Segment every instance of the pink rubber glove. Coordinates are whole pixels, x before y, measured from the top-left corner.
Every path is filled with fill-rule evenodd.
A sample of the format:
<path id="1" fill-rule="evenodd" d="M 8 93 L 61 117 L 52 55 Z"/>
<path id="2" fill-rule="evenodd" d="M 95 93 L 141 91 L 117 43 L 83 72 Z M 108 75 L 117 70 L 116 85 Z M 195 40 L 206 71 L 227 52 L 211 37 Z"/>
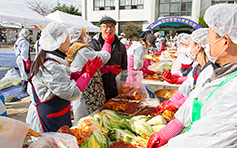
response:
<path id="1" fill-rule="evenodd" d="M 26 69 L 29 70 L 30 70 L 31 66 L 30 61 L 28 58 L 25 62 L 26 64 Z"/>
<path id="2" fill-rule="evenodd" d="M 80 78 L 79 77 L 76 81 L 76 84 L 80 91 L 82 92 L 87 86 L 90 81 L 91 77 L 89 73 L 83 73 Z"/>
<path id="3" fill-rule="evenodd" d="M 178 108 L 185 102 L 188 97 L 189 96 L 185 97 L 180 91 L 178 91 L 168 100 L 175 102 L 175 103 Z"/>
<path id="4" fill-rule="evenodd" d="M 175 120 L 171 120 L 164 128 L 159 131 L 161 132 L 157 132 L 153 134 L 152 134 L 148 142 L 147 148 L 154 148 L 159 147 L 167 143 L 169 140 L 170 139 L 174 137 L 181 132 L 184 127 L 183 124 L 177 119 L 173 119 Z"/>
<path id="5" fill-rule="evenodd" d="M 71 72 L 70 76 L 70 80 L 72 80 L 72 79 L 76 81 L 82 74 L 82 72 L 81 71 L 77 71 L 75 72 Z"/>

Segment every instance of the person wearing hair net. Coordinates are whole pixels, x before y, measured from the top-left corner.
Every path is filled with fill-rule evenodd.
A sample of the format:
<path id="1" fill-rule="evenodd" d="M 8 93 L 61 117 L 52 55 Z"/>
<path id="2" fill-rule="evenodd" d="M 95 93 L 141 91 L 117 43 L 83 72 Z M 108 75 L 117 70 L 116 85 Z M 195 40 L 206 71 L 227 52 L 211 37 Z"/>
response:
<path id="1" fill-rule="evenodd" d="M 41 34 L 40 43 L 42 49 L 37 58 L 34 62 L 32 68 L 31 75 L 29 79 L 28 92 L 30 94 L 31 104 L 30 104 L 26 120 L 26 122 L 30 124 L 31 128 L 36 131 L 41 133 L 44 132 L 56 132 L 61 126 L 65 125 L 72 126 L 71 120 L 70 107 L 70 101 L 75 100 L 80 98 L 80 93 L 86 88 L 88 83 L 95 73 L 103 64 L 101 60 L 97 57 L 92 60 L 88 60 L 81 72 L 77 72 L 78 74 L 76 78 L 76 76 L 72 77 L 70 69 L 67 65 L 66 54 L 69 49 L 70 41 L 66 27 L 60 23 L 52 22 L 47 25 L 43 30 Z"/>
<path id="2" fill-rule="evenodd" d="M 126 51 L 129 47 L 129 43 L 127 39 L 125 38 L 123 38 L 119 41 L 124 44 L 126 48 Z"/>
<path id="3" fill-rule="evenodd" d="M 189 45 L 188 50 L 189 51 L 187 54 L 188 58 L 193 61 L 197 61 L 199 64 L 188 74 L 187 78 L 182 84 L 179 88 L 179 91 L 173 95 L 170 99 L 163 102 L 162 104 L 158 105 L 158 106 L 156 110 L 158 114 L 160 114 L 166 110 L 170 110 L 171 111 L 179 109 L 189 95 L 191 91 L 195 88 L 198 76 L 200 75 L 201 71 L 205 69 L 212 62 L 208 62 L 208 59 L 206 55 L 205 56 L 204 48 L 206 44 L 206 40 L 207 36 L 208 28 L 201 28 L 192 32 L 188 45 Z M 172 74 L 169 72 L 165 72 L 167 73 Z"/>
<path id="4" fill-rule="evenodd" d="M 15 43 L 14 46 L 15 54 L 17 58 L 16 57 L 16 62 L 18 66 L 20 72 L 22 83 L 22 93 L 28 92 L 27 91 L 27 86 L 30 70 L 31 66 L 30 61 L 31 61 L 30 57 L 30 53 L 29 42 L 27 40 L 29 36 L 29 30 L 25 29 L 22 29 L 18 35 L 19 37 Z"/>
<path id="5" fill-rule="evenodd" d="M 195 89 L 191 91 L 190 95 L 184 103 L 175 114 L 175 119 L 169 122 L 164 129 L 167 129 L 158 133 L 154 133 L 149 140 L 148 148 L 160 146 L 168 142 L 164 147 L 172 148 L 195 147 L 205 147 L 232 148 L 237 147 L 236 136 L 237 138 L 237 130 L 236 126 L 237 120 L 237 103 L 236 99 L 237 95 L 236 87 L 237 83 L 237 36 L 236 32 L 237 26 L 237 4 L 218 4 L 209 7 L 206 11 L 204 17 L 205 22 L 209 25 L 206 43 L 205 52 L 208 58 L 212 63 L 204 69 L 198 77 Z M 178 135 L 184 128 L 185 133 Z M 168 126 L 169 130 L 167 130 Z"/>
<path id="6" fill-rule="evenodd" d="M 149 34 L 144 37 L 143 38 L 136 41 L 135 40 L 131 47 L 127 50 L 128 60 L 128 70 L 138 70 L 143 71 L 143 74 L 147 74 L 150 75 L 155 73 L 147 68 L 149 67 L 147 66 L 151 65 L 151 61 L 145 58 L 145 56 L 148 52 L 148 49 L 151 47 L 155 48 L 156 47 L 155 44 L 156 39 L 154 35 L 153 34 Z"/>
<path id="7" fill-rule="evenodd" d="M 76 75 L 77 77 L 77 72 L 82 70 L 83 67 L 89 59 L 92 59 L 97 56 L 101 58 L 103 62 L 103 64 L 106 64 L 109 60 L 111 56 L 111 45 L 114 40 L 114 35 L 108 33 L 106 37 L 105 42 L 103 46 L 101 51 L 96 51 L 90 47 L 87 43 L 87 41 L 88 37 L 86 36 L 84 31 L 81 27 L 77 26 L 74 26 L 69 29 L 69 36 L 71 40 L 71 45 L 67 54 L 66 58 L 72 72 L 72 76 Z M 90 82 L 85 90 L 83 91 L 80 99 L 73 101 L 74 124 L 76 126 L 78 122 L 79 119 L 86 116 L 95 111 L 103 105 L 105 104 L 106 100 L 104 91 L 103 86 L 102 75 L 100 71 L 100 70 L 95 73 L 94 77 L 90 80 Z M 103 69 L 102 67 L 102 73 L 103 71 L 104 67 Z"/>
<path id="8" fill-rule="evenodd" d="M 166 38 L 161 37 L 159 41 L 160 45 L 160 52 L 167 50 L 165 39 Z"/>
<path id="9" fill-rule="evenodd" d="M 188 43 L 190 36 L 191 35 L 184 35 L 181 43 L 179 48 L 180 53 L 177 58 L 173 63 L 173 65 L 171 71 L 172 72 L 166 71 L 164 72 L 163 76 L 164 80 L 171 84 L 181 84 L 186 80 L 188 75 L 197 64 L 197 63 L 187 57 L 187 55 L 189 51 L 188 47 Z M 182 35 L 181 33 L 180 35 Z"/>

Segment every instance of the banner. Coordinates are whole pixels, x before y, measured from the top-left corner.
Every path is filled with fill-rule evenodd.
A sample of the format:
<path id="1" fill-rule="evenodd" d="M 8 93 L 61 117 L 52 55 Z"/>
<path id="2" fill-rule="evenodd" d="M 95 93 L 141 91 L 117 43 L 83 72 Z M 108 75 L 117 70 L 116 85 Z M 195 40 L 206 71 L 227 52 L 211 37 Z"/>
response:
<path id="1" fill-rule="evenodd" d="M 180 23 L 188 25 L 195 29 L 203 28 L 200 26 L 200 25 L 193 21 L 189 19 L 181 17 L 165 17 L 167 18 L 163 18 L 156 21 L 150 24 L 146 29 L 152 29 L 160 25 L 167 23 Z"/>

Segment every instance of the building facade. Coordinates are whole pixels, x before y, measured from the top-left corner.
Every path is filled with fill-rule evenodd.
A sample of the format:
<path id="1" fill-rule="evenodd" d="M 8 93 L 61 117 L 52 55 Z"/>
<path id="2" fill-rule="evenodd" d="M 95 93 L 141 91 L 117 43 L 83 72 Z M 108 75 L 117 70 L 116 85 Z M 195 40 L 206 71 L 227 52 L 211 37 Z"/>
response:
<path id="1" fill-rule="evenodd" d="M 177 16 L 185 17 L 194 21 L 198 23 L 198 17 L 204 13 L 209 6 L 220 3 L 236 3 L 237 0 L 82 0 L 82 16 L 88 21 L 94 24 L 98 24 L 100 19 L 105 16 L 109 16 L 115 19 L 118 23 L 116 26 L 116 34 L 120 34 L 125 23 L 128 22 L 133 22 L 141 26 L 142 30 L 146 30 L 146 27 L 151 23 L 155 21 L 164 17 Z"/>

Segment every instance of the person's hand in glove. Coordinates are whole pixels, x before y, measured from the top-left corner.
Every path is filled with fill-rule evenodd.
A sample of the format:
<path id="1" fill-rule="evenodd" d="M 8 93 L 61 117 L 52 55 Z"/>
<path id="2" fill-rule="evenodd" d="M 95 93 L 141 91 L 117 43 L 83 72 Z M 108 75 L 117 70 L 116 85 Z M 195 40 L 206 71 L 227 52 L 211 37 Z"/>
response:
<path id="1" fill-rule="evenodd" d="M 156 111 L 159 115 L 160 114 L 166 110 L 173 111 L 173 110 L 177 110 L 179 107 L 179 105 L 178 107 L 174 101 L 167 100 L 166 99 L 163 103 L 157 106 Z"/>
<path id="2" fill-rule="evenodd" d="M 167 143 L 169 140 L 170 139 L 174 137 L 180 133 L 184 127 L 182 123 L 177 119 L 173 119 L 175 120 L 171 120 L 164 128 L 160 130 L 160 132 L 153 133 L 150 138 L 148 142 L 147 148 L 154 148 L 159 147 Z"/>
<path id="3" fill-rule="evenodd" d="M 111 65 L 110 68 L 110 72 L 116 74 L 118 74 L 123 71 L 123 69 L 119 69 L 120 67 L 120 65 Z"/>
<path id="4" fill-rule="evenodd" d="M 104 65 L 101 69 L 101 73 L 104 74 L 111 72 L 111 73 L 118 74 L 122 71 L 123 71 L 123 69 L 119 69 L 120 67 L 120 65 Z"/>
<path id="5" fill-rule="evenodd" d="M 89 73 L 92 78 L 96 72 L 100 69 L 103 64 L 103 63 L 100 57 L 97 56 L 92 60 L 90 62 L 90 58 L 85 65 L 83 67 L 81 72 L 84 73 Z"/>
<path id="6" fill-rule="evenodd" d="M 111 45 L 113 42 L 115 38 L 113 34 L 109 33 L 107 33 L 105 39 L 106 37 L 105 42 L 106 43 L 107 43 Z"/>
<path id="7" fill-rule="evenodd" d="M 84 66 L 82 69 L 82 74 L 76 81 L 77 87 L 81 90 L 79 91 L 83 91 L 87 86 L 90 80 L 98 70 L 99 70 L 103 63 L 101 59 L 99 59 L 101 58 L 96 56 L 92 61 L 88 60 L 88 61 Z"/>
<path id="8" fill-rule="evenodd" d="M 163 79 L 169 83 L 172 84 L 178 84 L 179 79 L 178 78 L 177 76 L 173 75 L 172 74 L 170 71 L 165 70 L 163 75 Z"/>
<path id="9" fill-rule="evenodd" d="M 82 72 L 81 71 L 77 71 L 75 72 L 71 72 L 70 76 L 70 80 L 75 80 L 76 81 L 82 74 Z"/>
<path id="10" fill-rule="evenodd" d="M 142 66 L 141 71 L 143 71 L 143 73 L 149 75 L 153 75 L 155 72 L 148 69 L 144 67 L 143 68 Z"/>
<path id="11" fill-rule="evenodd" d="M 114 35 L 110 33 L 106 34 L 106 37 L 105 42 L 102 48 L 102 51 L 109 51 L 107 52 L 111 53 L 111 44 L 113 43 L 114 39 Z"/>
<path id="12" fill-rule="evenodd" d="M 25 62 L 26 64 L 26 69 L 29 70 L 30 70 L 31 66 L 30 61 L 28 58 Z"/>

